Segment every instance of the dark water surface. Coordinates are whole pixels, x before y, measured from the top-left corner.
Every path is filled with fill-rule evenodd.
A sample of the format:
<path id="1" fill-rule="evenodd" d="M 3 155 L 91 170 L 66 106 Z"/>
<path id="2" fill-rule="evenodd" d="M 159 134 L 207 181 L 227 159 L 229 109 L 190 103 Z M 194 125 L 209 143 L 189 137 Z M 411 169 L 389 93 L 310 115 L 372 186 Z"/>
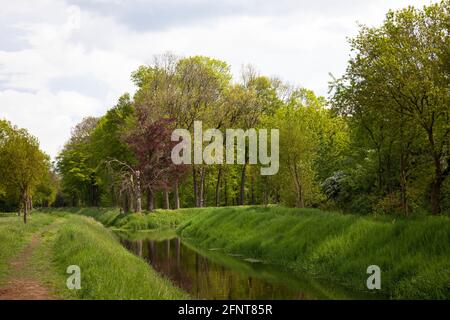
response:
<path id="1" fill-rule="evenodd" d="M 270 300 L 287 299 L 364 299 L 369 297 L 358 293 L 350 293 L 329 284 L 325 285 L 310 279 L 303 279 L 282 268 L 239 256 L 232 256 L 224 253 L 218 248 L 213 248 L 209 250 L 201 250 L 193 246 L 177 237 L 161 240 L 160 236 L 158 240 L 150 238 L 135 240 L 131 240 L 123 235 L 119 235 L 122 243 L 127 249 L 146 260 L 155 270 L 170 279 L 178 286 L 182 288 L 194 298 L 199 299 L 234 299 L 241 300 L 266 299 Z"/>

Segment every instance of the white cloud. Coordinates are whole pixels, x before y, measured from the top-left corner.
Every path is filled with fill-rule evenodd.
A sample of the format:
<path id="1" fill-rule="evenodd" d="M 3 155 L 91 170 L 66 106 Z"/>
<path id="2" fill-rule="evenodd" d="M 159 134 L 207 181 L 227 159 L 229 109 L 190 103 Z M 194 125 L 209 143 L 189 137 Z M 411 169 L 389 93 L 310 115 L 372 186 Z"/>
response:
<path id="1" fill-rule="evenodd" d="M 74 0 L 37 0 L 33 1 L 15 0 L 2 3 L 0 14 L 0 30 L 14 31 L 0 36 L 5 42 L 0 41 L 0 118 L 6 118 L 19 126 L 27 128 L 40 139 L 43 149 L 54 156 L 70 135 L 71 128 L 84 116 L 101 114 L 111 107 L 122 93 L 134 91 L 129 74 L 141 64 L 151 62 L 153 55 L 168 51 L 183 55 L 208 55 L 227 61 L 236 76 L 243 64 L 252 63 L 263 74 L 276 75 L 289 82 L 307 87 L 325 95 L 330 72 L 338 76 L 345 70 L 349 52 L 346 37 L 356 35 L 357 21 L 372 25 L 381 23 L 387 10 L 403 7 L 409 4 L 418 6 L 429 4 L 430 0 L 385 0 L 305 1 L 281 0 L 263 2 L 250 0 L 245 2 L 228 0 L 218 2 L 193 0 L 189 1 L 127 1 L 117 0 L 113 2 Z"/>
<path id="2" fill-rule="evenodd" d="M 55 94 L 44 90 L 34 93 L 11 90 L 0 91 L 0 119 L 6 119 L 20 127 L 27 128 L 29 132 L 37 137 L 45 151 L 54 157 L 63 145 L 66 140 L 70 137 L 70 129 L 78 123 L 83 117 L 90 116 L 100 116 L 103 111 L 102 102 L 92 98 L 81 95 L 77 92 L 65 91 L 61 91 Z"/>

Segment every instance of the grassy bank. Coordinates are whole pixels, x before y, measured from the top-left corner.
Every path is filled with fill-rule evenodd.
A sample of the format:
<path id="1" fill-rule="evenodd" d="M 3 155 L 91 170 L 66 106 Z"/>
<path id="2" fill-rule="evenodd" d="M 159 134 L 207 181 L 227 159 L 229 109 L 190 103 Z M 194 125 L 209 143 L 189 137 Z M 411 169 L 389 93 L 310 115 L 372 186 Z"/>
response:
<path id="1" fill-rule="evenodd" d="M 54 248 L 56 261 L 59 266 L 78 265 L 82 271 L 82 290 L 76 291 L 78 298 L 89 299 L 175 299 L 186 298 L 186 295 L 172 285 L 169 281 L 162 278 L 142 260 L 126 250 L 120 245 L 111 233 L 98 223 L 88 219 L 71 216 L 62 228 L 56 238 Z"/>
<path id="2" fill-rule="evenodd" d="M 3 281 L 11 277 L 17 276 L 11 268 L 9 261 L 15 256 L 20 253 L 30 240 L 33 234 L 39 234 L 41 240 L 39 245 L 33 252 L 29 260 L 29 265 L 22 269 L 31 277 L 50 287 L 53 295 L 62 298 L 89 299 L 177 299 L 184 298 L 188 296 L 177 288 L 169 281 L 160 277 L 145 261 L 135 256 L 122 247 L 113 234 L 99 223 L 89 218 L 58 211 L 52 214 L 36 213 L 30 216 L 29 222 L 26 226 L 16 217 L 0 218 L 0 274 Z M 66 270 L 69 265 L 78 265 L 81 269 L 81 290 L 68 290 L 66 286 L 67 277 Z"/>
<path id="3" fill-rule="evenodd" d="M 183 236 L 191 238 L 196 245 L 207 248 L 222 248 L 226 251 L 283 265 L 298 273 L 306 272 L 325 279 L 340 283 L 350 288 L 366 291 L 367 267 L 371 265 L 378 265 L 381 269 L 381 294 L 398 299 L 450 299 L 450 219 L 446 217 L 425 217 L 406 220 L 383 217 L 378 218 L 328 213 L 316 210 L 277 208 L 241 208 L 205 209 L 185 222 L 177 231 Z"/>
<path id="4" fill-rule="evenodd" d="M 195 215 L 203 209 L 182 209 L 174 211 L 175 210 L 157 210 L 153 212 L 131 213 L 124 214 L 120 213 L 119 209 L 111 208 L 66 208 L 64 209 L 56 209 L 40 210 L 44 212 L 52 213 L 57 212 L 68 212 L 93 218 L 101 223 L 105 226 L 115 229 L 127 231 L 137 231 L 163 229 L 176 229 L 182 222 Z"/>

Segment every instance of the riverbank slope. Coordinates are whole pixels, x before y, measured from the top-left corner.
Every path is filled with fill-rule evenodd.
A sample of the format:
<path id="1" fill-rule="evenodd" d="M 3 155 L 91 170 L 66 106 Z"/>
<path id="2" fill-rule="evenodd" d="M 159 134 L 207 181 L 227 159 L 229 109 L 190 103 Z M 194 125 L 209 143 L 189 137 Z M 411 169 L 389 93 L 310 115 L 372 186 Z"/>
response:
<path id="1" fill-rule="evenodd" d="M 71 212 L 92 217 L 111 228 L 130 231 L 172 229 L 176 228 L 179 235 L 200 248 L 208 249 L 219 248 L 227 253 L 242 255 L 247 258 L 263 260 L 273 264 L 281 265 L 298 274 L 306 274 L 342 285 L 352 290 L 366 291 L 367 268 L 373 264 L 381 268 L 381 285 L 380 296 L 396 299 L 450 299 L 450 218 L 445 216 L 440 217 L 430 216 L 412 217 L 407 219 L 389 216 L 360 216 L 326 212 L 315 209 L 298 209 L 278 207 L 229 207 L 225 208 L 184 209 L 175 211 L 161 210 L 150 213 L 125 215 L 114 209 L 65 209 Z"/>
<path id="2" fill-rule="evenodd" d="M 163 278 L 144 261 L 126 250 L 117 240 L 111 232 L 93 219 L 74 215 L 58 210 L 50 214 L 34 212 L 29 218 L 29 223 L 25 226 L 19 217 L 0 215 L 0 299 L 183 299 L 189 297 L 169 281 Z M 65 272 L 70 265 L 78 265 L 81 271 L 81 290 L 69 290 L 66 285 L 66 280 L 70 275 Z M 36 295 L 16 296 L 23 291 L 23 285 L 36 289 Z M 21 290 L 16 290 L 15 286 L 22 286 Z"/>
<path id="3" fill-rule="evenodd" d="M 430 216 L 407 219 L 388 217 L 366 217 L 325 212 L 312 209 L 291 209 L 279 207 L 266 208 L 249 207 L 241 208 L 204 209 L 180 226 L 177 232 L 183 237 L 188 238 L 202 248 L 220 248 L 224 251 L 283 265 L 299 274 L 308 273 L 316 277 L 326 279 L 360 291 L 366 291 L 367 268 L 373 264 L 381 268 L 381 287 L 380 294 L 395 299 L 450 299 L 450 219 L 446 217 L 434 217 Z"/>

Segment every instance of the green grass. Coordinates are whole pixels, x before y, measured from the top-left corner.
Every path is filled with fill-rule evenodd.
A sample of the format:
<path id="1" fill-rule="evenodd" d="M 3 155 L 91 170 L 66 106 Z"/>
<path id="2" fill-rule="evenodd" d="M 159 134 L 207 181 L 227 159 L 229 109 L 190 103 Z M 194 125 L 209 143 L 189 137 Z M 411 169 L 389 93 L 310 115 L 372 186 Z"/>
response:
<path id="1" fill-rule="evenodd" d="M 153 212 L 142 212 L 141 214 L 131 213 L 126 214 L 120 213 L 119 209 L 107 208 L 69 208 L 54 210 L 56 209 L 41 210 L 45 212 L 53 213 L 62 211 L 94 218 L 105 226 L 120 230 L 129 231 L 155 230 L 158 229 L 173 229 L 179 226 L 182 222 L 196 214 L 200 209 L 182 209 L 174 211 L 172 210 L 157 210 Z"/>
<path id="2" fill-rule="evenodd" d="M 61 267 L 65 268 L 70 265 L 78 265 L 81 269 L 82 278 L 81 283 L 82 289 L 75 292 L 78 298 L 87 299 L 176 299 L 187 298 L 187 296 L 167 280 L 160 277 L 146 262 L 130 253 L 119 244 L 113 234 L 107 230 L 99 223 L 87 218 L 73 216 L 68 218 L 68 222 L 62 226 L 56 238 L 54 248 L 56 263 Z"/>
<path id="3" fill-rule="evenodd" d="M 76 292 L 72 290 L 68 290 L 66 286 L 66 281 L 68 274 L 64 273 L 64 267 L 55 263 L 54 252 L 54 248 L 55 238 L 58 234 L 60 228 L 62 224 L 67 222 L 65 218 L 55 217 L 52 224 L 47 226 L 39 231 L 41 238 L 40 244 L 36 247 L 31 256 L 28 263 L 21 272 L 22 275 L 33 278 L 37 281 L 42 283 L 49 288 L 53 297 L 57 297 L 61 299 L 76 299 Z M 36 218 L 45 217 L 45 215 L 37 214 Z M 21 275 L 14 272 L 14 276 Z"/>
<path id="4" fill-rule="evenodd" d="M 186 294 L 176 287 L 168 280 L 161 277 L 143 260 L 137 257 L 128 251 L 120 244 L 112 233 L 98 222 L 90 218 L 69 214 L 60 210 L 52 214 L 40 213 L 33 213 L 26 226 L 18 217 L 0 217 L 0 281 L 4 281 L 9 277 L 25 275 L 40 281 L 49 286 L 53 295 L 66 299 L 176 299 L 189 298 Z M 34 233 L 39 233 L 42 240 L 29 259 L 28 263 L 19 274 L 10 269 L 9 262 L 24 249 Z M 66 270 L 69 265 L 78 265 L 81 269 L 81 290 L 68 290 L 66 286 L 67 277 Z"/>
<path id="5" fill-rule="evenodd" d="M 450 219 L 446 217 L 420 217 L 406 220 L 386 217 L 365 217 L 324 212 L 319 210 L 309 209 L 298 210 L 278 207 L 266 208 L 247 207 L 241 208 L 205 209 L 198 211 L 177 230 L 182 236 L 190 238 L 196 245 L 206 248 L 222 248 L 229 253 L 239 253 L 249 257 L 265 260 L 272 263 L 284 265 L 299 274 L 308 273 L 316 277 L 326 279 L 360 291 L 366 291 L 367 267 L 371 265 L 378 265 L 381 269 L 381 295 L 398 299 L 450 299 Z"/>
<path id="6" fill-rule="evenodd" d="M 135 214 L 120 214 L 118 210 L 108 209 L 69 209 L 70 212 L 92 217 L 106 226 L 129 232 L 132 239 L 141 235 L 133 231 L 154 230 L 169 230 L 177 226 L 179 234 L 197 246 L 204 248 L 220 248 L 229 253 L 236 253 L 284 266 L 298 274 L 305 274 L 366 293 L 367 267 L 371 265 L 377 265 L 381 268 L 382 288 L 379 296 L 397 299 L 450 299 L 450 218 L 426 216 L 407 219 L 388 217 L 366 217 L 325 212 L 313 209 L 291 209 L 280 207 L 263 208 L 258 207 L 186 209 L 175 211 L 157 211 L 153 213 Z"/>
<path id="7" fill-rule="evenodd" d="M 10 260 L 19 252 L 24 249 L 28 242 L 31 240 L 32 234 L 36 232 L 40 229 L 52 223 L 55 218 L 47 215 L 36 215 L 34 214 L 29 217 L 29 222 L 25 225 L 23 222 L 22 217 L 18 217 L 17 214 L 3 215 L 0 218 L 0 286 L 10 274 L 10 270 L 8 265 Z"/>

